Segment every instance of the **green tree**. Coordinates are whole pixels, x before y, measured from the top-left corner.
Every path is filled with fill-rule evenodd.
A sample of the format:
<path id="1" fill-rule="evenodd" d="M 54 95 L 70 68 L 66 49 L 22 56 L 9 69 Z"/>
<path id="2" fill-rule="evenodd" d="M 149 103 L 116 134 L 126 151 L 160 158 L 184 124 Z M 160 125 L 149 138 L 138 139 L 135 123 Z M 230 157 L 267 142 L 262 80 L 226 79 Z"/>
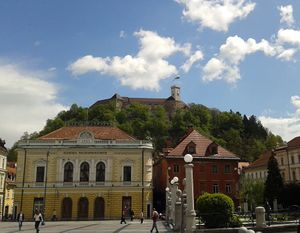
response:
<path id="1" fill-rule="evenodd" d="M 224 227 L 230 224 L 231 220 L 233 216 L 234 206 L 233 200 L 228 196 L 224 194 L 218 193 L 213 194 L 205 193 L 204 194 L 198 197 L 196 203 L 198 213 L 202 220 L 205 224 L 205 226 L 209 228 Z"/>
<path id="2" fill-rule="evenodd" d="M 254 210 L 255 206 L 262 205 L 264 204 L 264 193 L 265 185 L 264 181 L 260 180 L 255 180 L 244 177 L 242 177 L 240 183 L 241 184 L 240 191 L 240 199 L 247 202 L 252 210 Z"/>
<path id="3" fill-rule="evenodd" d="M 271 204 L 272 204 L 274 199 L 280 200 L 282 194 L 283 188 L 283 179 L 282 179 L 278 165 L 278 163 L 274 155 L 272 155 L 269 160 L 268 163 L 268 173 L 267 178 L 265 184 L 264 196 L 266 201 L 267 201 Z"/>

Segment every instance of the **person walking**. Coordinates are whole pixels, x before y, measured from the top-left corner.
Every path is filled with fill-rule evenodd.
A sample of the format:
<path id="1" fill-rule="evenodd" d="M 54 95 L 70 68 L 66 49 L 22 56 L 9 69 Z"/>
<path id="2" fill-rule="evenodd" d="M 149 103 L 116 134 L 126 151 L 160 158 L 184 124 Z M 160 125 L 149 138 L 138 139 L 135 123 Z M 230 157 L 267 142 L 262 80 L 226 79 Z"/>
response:
<path id="1" fill-rule="evenodd" d="M 38 211 L 36 208 L 34 216 L 35 225 L 36 233 L 39 233 L 39 226 L 41 221 L 43 221 L 43 217 L 42 216 L 41 211 Z"/>
<path id="2" fill-rule="evenodd" d="M 134 212 L 131 208 L 130 211 L 130 216 L 132 222 L 134 218 Z"/>
<path id="3" fill-rule="evenodd" d="M 24 215 L 22 211 L 23 210 L 21 210 L 18 215 L 17 218 L 19 227 L 19 231 L 21 231 L 23 220 L 24 222 Z"/>
<path id="4" fill-rule="evenodd" d="M 120 225 L 121 224 L 124 222 L 126 224 L 125 216 L 125 212 L 123 209 L 121 219 Z"/>
<path id="5" fill-rule="evenodd" d="M 143 224 L 144 218 L 143 210 L 140 214 L 140 223 Z"/>
<path id="6" fill-rule="evenodd" d="M 152 233 L 155 227 L 156 230 L 156 233 L 157 233 L 159 232 L 157 226 L 157 221 L 159 217 L 159 215 L 155 208 L 153 208 L 152 217 L 153 222 L 152 227 L 150 231 Z"/>

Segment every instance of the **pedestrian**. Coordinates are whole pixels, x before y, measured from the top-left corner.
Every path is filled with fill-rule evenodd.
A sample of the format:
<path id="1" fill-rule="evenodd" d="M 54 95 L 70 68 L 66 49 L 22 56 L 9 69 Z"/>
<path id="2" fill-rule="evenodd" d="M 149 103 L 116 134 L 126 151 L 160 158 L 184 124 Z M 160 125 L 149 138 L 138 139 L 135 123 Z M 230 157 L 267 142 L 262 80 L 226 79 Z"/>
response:
<path id="1" fill-rule="evenodd" d="M 42 216 L 41 211 L 38 211 L 36 208 L 34 216 L 35 225 L 36 233 L 39 233 L 39 226 L 41 221 L 43 221 L 43 217 Z"/>
<path id="2" fill-rule="evenodd" d="M 24 215 L 22 211 L 23 210 L 21 210 L 18 215 L 17 218 L 19 225 L 19 231 L 21 231 L 23 220 L 24 222 Z"/>
<path id="3" fill-rule="evenodd" d="M 132 222 L 134 218 L 134 212 L 131 208 L 130 210 L 130 214 L 131 220 Z"/>
<path id="4" fill-rule="evenodd" d="M 120 225 L 121 224 L 124 222 L 126 224 L 125 216 L 125 212 L 123 209 L 121 219 Z"/>
<path id="5" fill-rule="evenodd" d="M 153 222 L 152 227 L 150 231 L 152 233 L 154 228 L 156 229 L 156 233 L 157 233 L 159 232 L 157 226 L 157 221 L 159 217 L 159 215 L 155 208 L 153 208 L 152 217 Z"/>
<path id="6" fill-rule="evenodd" d="M 142 224 L 144 220 L 144 217 L 143 210 L 140 214 L 140 223 Z"/>
<path id="7" fill-rule="evenodd" d="M 52 215 L 52 219 L 50 220 L 55 221 L 57 220 L 56 213 L 56 209 L 53 209 Z"/>

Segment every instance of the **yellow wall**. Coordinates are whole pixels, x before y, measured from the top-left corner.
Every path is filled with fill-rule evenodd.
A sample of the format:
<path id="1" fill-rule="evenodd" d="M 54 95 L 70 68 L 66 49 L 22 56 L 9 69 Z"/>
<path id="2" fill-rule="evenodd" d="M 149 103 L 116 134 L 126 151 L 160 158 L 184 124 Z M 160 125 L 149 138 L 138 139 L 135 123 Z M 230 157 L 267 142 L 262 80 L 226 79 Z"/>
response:
<path id="1" fill-rule="evenodd" d="M 119 219 L 122 211 L 122 196 L 130 196 L 132 201 L 132 208 L 135 213 L 135 216 L 139 216 L 143 206 L 145 217 L 148 203 L 152 206 L 152 149 L 145 149 L 144 156 L 144 168 L 142 169 L 142 149 L 138 148 L 123 149 L 83 148 L 51 148 L 48 159 L 45 219 L 51 219 L 54 209 L 56 210 L 57 218 L 61 219 L 61 208 L 62 202 L 65 197 L 70 197 L 73 203 L 72 214 L 72 219 L 77 219 L 78 200 L 82 197 L 87 197 L 89 204 L 89 208 L 88 219 L 93 219 L 94 213 L 94 202 L 96 197 L 103 197 L 105 204 L 105 219 Z M 15 190 L 15 204 L 20 211 L 22 201 L 22 209 L 26 219 L 32 219 L 34 202 L 34 198 L 44 198 L 45 190 L 42 183 L 38 188 L 35 182 L 35 167 L 37 163 L 46 163 L 48 148 L 42 149 L 32 149 L 28 148 L 26 156 L 26 164 L 24 185 L 23 182 L 25 155 L 24 149 L 18 149 L 18 156 L 17 178 L 16 182 L 17 186 Z M 78 179 L 74 176 L 74 181 L 72 186 L 67 188 L 63 184 L 63 165 L 67 161 L 73 161 L 76 167 L 82 162 L 87 161 L 94 166 L 100 161 L 105 161 L 107 166 L 106 183 L 102 186 L 97 186 L 94 180 L 95 173 L 90 174 L 90 183 L 86 186 L 79 185 Z M 132 185 L 123 185 L 122 178 L 122 166 L 129 162 L 132 166 Z M 144 171 L 144 202 L 142 205 L 142 170 Z M 22 186 L 24 191 L 22 199 Z"/>

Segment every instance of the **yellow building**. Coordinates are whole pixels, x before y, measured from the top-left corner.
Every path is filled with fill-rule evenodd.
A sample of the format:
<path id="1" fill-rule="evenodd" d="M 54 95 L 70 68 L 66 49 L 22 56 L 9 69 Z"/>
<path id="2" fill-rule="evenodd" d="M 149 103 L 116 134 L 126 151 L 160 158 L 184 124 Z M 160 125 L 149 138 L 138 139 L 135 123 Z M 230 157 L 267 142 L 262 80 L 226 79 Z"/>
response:
<path id="1" fill-rule="evenodd" d="M 16 170 L 16 164 L 13 162 L 7 162 L 7 166 L 6 181 L 5 190 L 4 215 L 4 219 L 16 219 L 17 214 L 15 210 L 14 209 L 14 190 L 15 186 Z"/>
<path id="2" fill-rule="evenodd" d="M 17 176 L 15 192 L 15 204 L 17 211 L 22 210 L 26 219 L 31 219 L 35 208 L 44 211 L 45 219 L 50 219 L 55 215 L 58 220 L 97 219 L 119 219 L 123 209 L 128 217 L 131 209 L 137 217 L 142 210 L 145 216 L 150 216 L 152 205 L 152 157 L 153 147 L 150 142 L 136 140 L 118 128 L 107 126 L 80 126 L 76 127 L 64 127 L 50 133 L 36 140 L 19 141 L 18 146 L 18 157 Z"/>

